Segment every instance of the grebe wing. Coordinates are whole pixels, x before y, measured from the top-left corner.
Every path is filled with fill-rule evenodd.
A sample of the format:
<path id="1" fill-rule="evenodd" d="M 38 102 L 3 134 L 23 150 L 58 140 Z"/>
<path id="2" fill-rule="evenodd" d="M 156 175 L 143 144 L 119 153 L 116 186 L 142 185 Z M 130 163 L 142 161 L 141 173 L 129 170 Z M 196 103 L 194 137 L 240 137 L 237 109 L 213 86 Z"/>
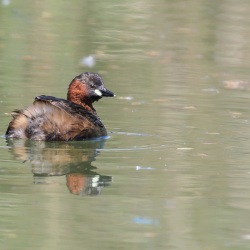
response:
<path id="1" fill-rule="evenodd" d="M 58 108 L 63 110 L 69 114 L 75 117 L 77 116 L 80 118 L 88 119 L 91 122 L 101 127 L 103 127 L 104 126 L 98 116 L 97 116 L 89 111 L 83 107 L 70 101 L 61 98 L 57 98 L 52 96 L 41 95 L 36 97 L 34 103 L 39 102 L 43 102 L 48 103 Z"/>

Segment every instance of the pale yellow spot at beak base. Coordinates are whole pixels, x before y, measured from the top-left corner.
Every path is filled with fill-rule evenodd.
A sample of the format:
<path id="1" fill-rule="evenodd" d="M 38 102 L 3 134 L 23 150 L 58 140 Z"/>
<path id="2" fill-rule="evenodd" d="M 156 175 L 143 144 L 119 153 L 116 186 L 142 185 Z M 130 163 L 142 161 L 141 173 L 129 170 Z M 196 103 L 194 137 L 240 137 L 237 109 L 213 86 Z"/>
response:
<path id="1" fill-rule="evenodd" d="M 98 96 L 102 96 L 102 94 L 100 90 L 96 89 L 95 88 L 95 92 L 94 90 L 95 94 L 97 94 Z"/>

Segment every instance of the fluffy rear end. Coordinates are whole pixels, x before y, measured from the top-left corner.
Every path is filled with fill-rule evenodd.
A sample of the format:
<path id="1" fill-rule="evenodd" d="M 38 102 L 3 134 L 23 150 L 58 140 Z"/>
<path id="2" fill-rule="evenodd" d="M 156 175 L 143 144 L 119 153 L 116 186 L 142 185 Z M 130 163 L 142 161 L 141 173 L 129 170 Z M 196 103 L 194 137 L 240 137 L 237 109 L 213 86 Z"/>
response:
<path id="1" fill-rule="evenodd" d="M 25 130 L 29 123 L 29 119 L 23 114 L 23 110 L 17 110 L 19 111 L 14 111 L 12 115 L 13 115 L 13 120 L 10 122 L 7 130 L 5 136 L 9 138 L 27 138 L 25 132 Z"/>
<path id="2" fill-rule="evenodd" d="M 61 141 L 78 140 L 89 139 L 107 135 L 105 128 L 99 119 L 99 118 L 94 115 L 81 110 L 75 109 L 68 107 L 59 107 L 54 105 L 48 101 L 36 100 L 32 105 L 23 110 L 17 112 L 13 117 L 6 132 L 6 137 L 11 138 L 19 138 L 35 140 L 52 141 Z"/>
<path id="3" fill-rule="evenodd" d="M 69 133 L 72 127 L 72 117 L 63 110 L 48 103 L 44 102 L 36 101 L 32 105 L 21 111 L 19 111 L 14 115 L 13 119 L 10 123 L 6 133 L 6 137 L 13 138 L 27 138 L 33 140 L 43 140 L 47 141 L 58 140 L 69 140 L 71 133 Z"/>

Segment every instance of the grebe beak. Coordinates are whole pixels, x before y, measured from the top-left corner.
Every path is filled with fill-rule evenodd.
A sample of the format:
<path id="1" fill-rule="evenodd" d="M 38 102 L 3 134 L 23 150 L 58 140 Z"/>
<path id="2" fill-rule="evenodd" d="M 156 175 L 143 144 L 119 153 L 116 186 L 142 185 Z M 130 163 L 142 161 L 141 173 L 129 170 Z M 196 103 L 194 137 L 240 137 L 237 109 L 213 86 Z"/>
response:
<path id="1" fill-rule="evenodd" d="M 103 89 L 95 89 L 95 93 L 99 96 L 104 97 L 113 97 L 116 95 L 114 93 L 109 90 L 105 88 L 101 88 Z"/>

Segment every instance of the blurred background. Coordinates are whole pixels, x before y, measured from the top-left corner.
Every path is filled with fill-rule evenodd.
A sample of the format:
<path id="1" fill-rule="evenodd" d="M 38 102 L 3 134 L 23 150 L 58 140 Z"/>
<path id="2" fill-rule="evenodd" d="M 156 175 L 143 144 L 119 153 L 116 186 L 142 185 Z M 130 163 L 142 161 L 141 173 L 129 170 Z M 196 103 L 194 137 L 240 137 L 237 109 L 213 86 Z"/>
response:
<path id="1" fill-rule="evenodd" d="M 116 97 L 103 99 L 94 105 L 109 133 L 109 139 L 89 142 L 50 143 L 0 139 L 0 248 L 4 250 L 19 249 L 190 249 L 250 249 L 250 157 L 249 90 L 250 46 L 248 41 L 250 37 L 250 2 L 245 0 L 200 1 L 168 0 L 123 1 L 105 0 L 44 1 L 32 0 L 0 0 L 0 134 L 4 135 L 13 110 L 22 108 L 33 102 L 35 96 L 42 94 L 65 98 L 69 82 L 81 72 L 92 71 L 102 74 L 107 88 L 116 93 Z"/>

